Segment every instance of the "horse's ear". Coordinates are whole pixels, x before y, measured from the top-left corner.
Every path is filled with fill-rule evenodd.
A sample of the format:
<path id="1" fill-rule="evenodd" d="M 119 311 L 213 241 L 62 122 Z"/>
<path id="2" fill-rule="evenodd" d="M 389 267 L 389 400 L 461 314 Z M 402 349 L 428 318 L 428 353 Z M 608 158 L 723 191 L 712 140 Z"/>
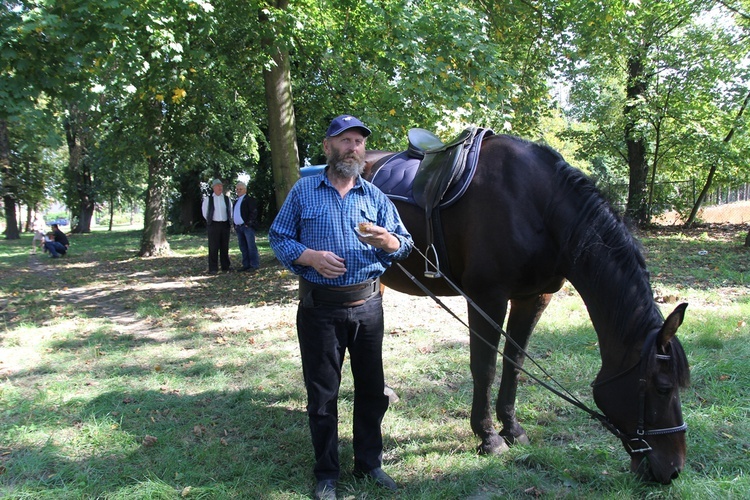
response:
<path id="1" fill-rule="evenodd" d="M 688 305 L 687 303 L 682 303 L 676 307 L 674 311 L 667 317 L 659 333 L 657 340 L 657 345 L 664 348 L 676 334 L 677 330 L 682 323 L 684 318 L 685 311 Z"/>

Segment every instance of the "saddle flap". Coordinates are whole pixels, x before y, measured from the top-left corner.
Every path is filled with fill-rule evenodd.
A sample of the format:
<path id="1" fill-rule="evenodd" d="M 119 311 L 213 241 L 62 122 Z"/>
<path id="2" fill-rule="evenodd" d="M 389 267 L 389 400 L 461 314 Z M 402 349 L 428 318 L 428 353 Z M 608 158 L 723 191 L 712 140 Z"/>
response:
<path id="1" fill-rule="evenodd" d="M 419 206 L 424 207 L 428 212 L 438 204 L 453 179 L 454 179 L 456 170 L 463 166 L 457 160 L 461 155 L 462 148 L 455 147 L 439 155 L 435 154 L 429 154 L 425 156 L 420 165 L 414 180 L 413 187 L 413 193 L 415 200 Z"/>
<path id="2" fill-rule="evenodd" d="M 432 209 L 438 205 L 453 180 L 457 178 L 465 167 L 466 154 L 477 129 L 473 126 L 463 132 L 449 144 L 436 151 L 427 151 L 416 174 L 413 185 L 413 195 L 418 205 L 424 207 L 429 215 Z"/>

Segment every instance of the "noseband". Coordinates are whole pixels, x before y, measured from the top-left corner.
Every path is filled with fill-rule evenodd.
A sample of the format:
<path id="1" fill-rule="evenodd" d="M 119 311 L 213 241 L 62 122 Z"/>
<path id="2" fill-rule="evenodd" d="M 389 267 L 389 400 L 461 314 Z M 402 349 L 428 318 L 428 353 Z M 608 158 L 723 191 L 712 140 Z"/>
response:
<path id="1" fill-rule="evenodd" d="M 649 429 L 645 429 L 645 398 L 647 382 L 646 377 L 647 362 L 645 360 L 650 351 L 650 347 L 655 343 L 658 330 L 654 330 L 648 336 L 642 348 L 640 359 L 636 364 L 622 372 L 604 381 L 592 383 L 592 387 L 599 387 L 619 379 L 625 376 L 640 366 L 638 409 L 638 420 L 635 434 L 623 432 L 612 423 L 606 416 L 599 414 L 594 415 L 607 429 L 623 442 L 629 454 L 644 453 L 653 449 L 646 440 L 646 436 L 666 435 L 686 431 L 688 426 L 684 422 L 676 427 Z M 656 353 L 656 360 L 670 362 L 671 355 Z"/>

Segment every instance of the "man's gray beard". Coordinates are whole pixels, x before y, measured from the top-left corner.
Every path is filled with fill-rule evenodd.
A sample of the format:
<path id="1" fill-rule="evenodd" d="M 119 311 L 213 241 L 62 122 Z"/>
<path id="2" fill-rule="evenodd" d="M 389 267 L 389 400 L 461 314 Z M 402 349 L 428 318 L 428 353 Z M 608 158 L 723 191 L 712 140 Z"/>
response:
<path id="1" fill-rule="evenodd" d="M 349 158 L 343 159 L 337 155 L 334 154 L 329 160 L 329 165 L 334 175 L 343 178 L 354 178 L 363 173 L 365 166 L 364 159 L 359 161 Z"/>

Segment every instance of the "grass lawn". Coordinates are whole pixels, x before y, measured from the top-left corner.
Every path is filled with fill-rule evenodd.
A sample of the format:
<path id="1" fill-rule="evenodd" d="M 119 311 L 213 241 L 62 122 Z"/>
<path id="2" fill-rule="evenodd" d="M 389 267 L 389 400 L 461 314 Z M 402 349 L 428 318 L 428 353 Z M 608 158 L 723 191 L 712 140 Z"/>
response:
<path id="1" fill-rule="evenodd" d="M 140 231 L 123 230 L 71 236 L 70 254 L 59 260 L 29 253 L 31 235 L 0 244 L 0 497 L 14 499 L 298 499 L 311 497 L 313 459 L 305 411 L 305 396 L 295 331 L 296 279 L 276 262 L 263 234 L 259 239 L 262 269 L 257 273 L 206 274 L 206 240 L 202 235 L 169 236 L 172 256 L 138 259 Z M 628 457 L 619 442 L 594 420 L 527 379 L 519 388 L 518 415 L 532 442 L 496 457 L 477 456 L 469 421 L 472 385 L 469 371 L 468 331 L 430 300 L 386 291 L 385 376 L 400 398 L 386 413 L 384 467 L 401 486 L 396 495 L 350 476 L 352 380 L 346 371 L 340 401 L 341 472 L 340 498 L 468 499 L 543 498 L 750 499 L 750 249 L 742 246 L 748 227 L 709 226 L 685 233 L 670 229 L 640 234 L 656 298 L 667 315 L 679 302 L 690 302 L 679 336 L 691 363 L 692 384 L 683 394 L 683 413 L 688 426 L 688 462 L 680 478 L 668 486 L 641 483 L 628 472 Z M 600 365 L 595 335 L 585 308 L 575 290 L 567 286 L 557 294 L 531 340 L 530 352 L 575 394 L 593 407 L 590 384 Z M 454 297 L 444 301 L 465 317 L 466 305 Z M 239 252 L 233 242 L 232 260 L 239 263 Z"/>

